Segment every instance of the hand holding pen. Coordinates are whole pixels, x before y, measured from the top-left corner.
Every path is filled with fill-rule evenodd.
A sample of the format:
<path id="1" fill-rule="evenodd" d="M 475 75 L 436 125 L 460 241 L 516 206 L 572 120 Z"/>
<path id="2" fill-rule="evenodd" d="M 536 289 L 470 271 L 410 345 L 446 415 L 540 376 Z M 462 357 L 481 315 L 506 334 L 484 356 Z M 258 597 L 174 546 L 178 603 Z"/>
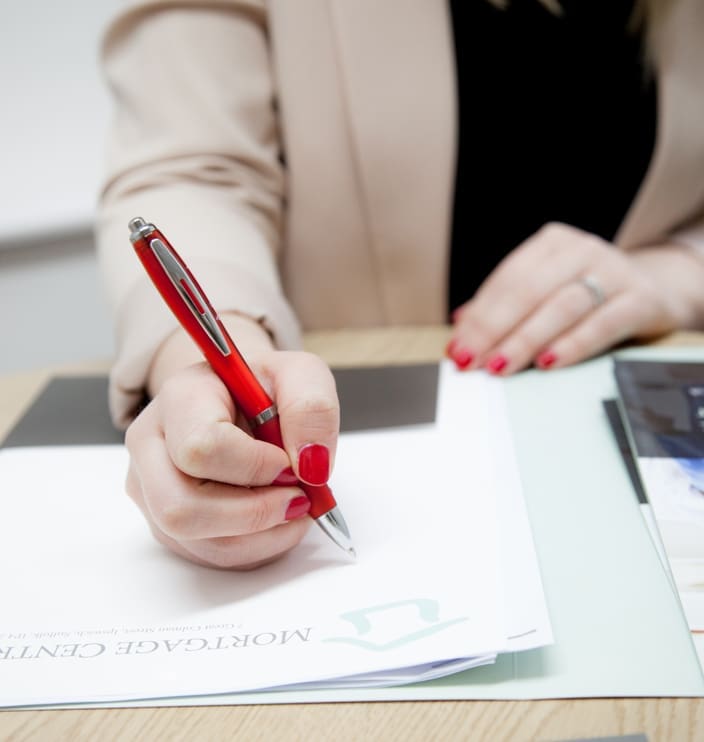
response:
<path id="1" fill-rule="evenodd" d="M 154 283 L 210 364 L 201 364 L 172 373 L 128 430 L 127 444 L 131 457 L 128 491 L 142 509 L 158 539 L 179 554 L 200 563 L 225 567 L 251 567 L 266 562 L 296 545 L 305 534 L 310 514 L 337 545 L 354 554 L 345 523 L 326 482 L 334 455 L 339 413 L 334 383 L 327 367 L 311 354 L 275 352 L 268 343 L 258 352 L 249 352 L 246 364 L 204 294 L 171 245 L 155 227 L 139 219 L 130 222 L 132 243 Z M 155 365 L 183 366 L 175 349 L 194 345 L 180 334 L 165 342 Z M 281 411 L 280 421 L 271 398 L 277 401 Z"/>

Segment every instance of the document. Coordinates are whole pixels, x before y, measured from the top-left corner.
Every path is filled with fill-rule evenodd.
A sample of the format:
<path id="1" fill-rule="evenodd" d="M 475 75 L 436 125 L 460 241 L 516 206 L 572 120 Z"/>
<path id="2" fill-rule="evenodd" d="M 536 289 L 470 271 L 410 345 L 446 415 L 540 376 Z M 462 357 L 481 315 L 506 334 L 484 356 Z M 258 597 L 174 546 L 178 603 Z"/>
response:
<path id="1" fill-rule="evenodd" d="M 691 631 L 704 632 L 704 363 L 681 362 L 664 360 L 652 361 L 617 360 L 614 367 L 619 393 L 620 410 L 628 433 L 643 490 L 650 504 L 664 552 Z"/>
<path id="2" fill-rule="evenodd" d="M 0 706 L 16 706 L 182 698 L 266 689 L 377 686 L 425 680 L 493 661 L 497 654 L 550 644 L 552 637 L 536 557 L 516 469 L 500 383 L 480 373 L 459 375 L 447 364 L 442 368 L 435 423 L 344 433 L 340 439 L 332 485 L 354 535 L 359 559 L 351 562 L 313 526 L 299 547 L 276 563 L 252 572 L 229 572 L 197 566 L 171 554 L 153 540 L 141 515 L 124 493 L 127 452 L 120 445 L 7 448 L 0 451 L 0 557 L 3 591 L 0 625 Z"/>

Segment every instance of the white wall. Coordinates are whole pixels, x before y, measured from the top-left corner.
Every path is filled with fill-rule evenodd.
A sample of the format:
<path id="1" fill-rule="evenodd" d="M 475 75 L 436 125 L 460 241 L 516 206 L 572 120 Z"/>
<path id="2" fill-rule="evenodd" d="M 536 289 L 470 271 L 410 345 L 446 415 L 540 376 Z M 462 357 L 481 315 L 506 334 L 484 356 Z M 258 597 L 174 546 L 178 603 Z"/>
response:
<path id="1" fill-rule="evenodd" d="M 103 168 L 103 144 L 110 108 L 98 63 L 98 44 L 108 18 L 122 5 L 121 0 L 0 0 L 0 91 L 3 99 L 0 117 L 0 373 L 110 356 L 113 348 L 112 334 L 94 259 L 91 233 L 94 206 Z"/>

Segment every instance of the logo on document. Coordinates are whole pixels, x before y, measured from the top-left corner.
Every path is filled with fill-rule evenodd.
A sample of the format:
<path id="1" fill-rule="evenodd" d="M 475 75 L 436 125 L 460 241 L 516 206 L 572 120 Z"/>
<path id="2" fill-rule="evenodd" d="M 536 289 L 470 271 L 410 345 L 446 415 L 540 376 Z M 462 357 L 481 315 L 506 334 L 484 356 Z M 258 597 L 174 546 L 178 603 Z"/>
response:
<path id="1" fill-rule="evenodd" d="M 322 641 L 354 645 L 360 648 L 376 652 L 392 650 L 423 639 L 443 631 L 454 625 L 469 620 L 467 616 L 441 621 L 439 617 L 440 610 L 438 600 L 418 598 L 378 605 L 343 613 L 340 618 L 351 623 L 356 631 L 356 636 L 339 636 L 326 638 Z"/>

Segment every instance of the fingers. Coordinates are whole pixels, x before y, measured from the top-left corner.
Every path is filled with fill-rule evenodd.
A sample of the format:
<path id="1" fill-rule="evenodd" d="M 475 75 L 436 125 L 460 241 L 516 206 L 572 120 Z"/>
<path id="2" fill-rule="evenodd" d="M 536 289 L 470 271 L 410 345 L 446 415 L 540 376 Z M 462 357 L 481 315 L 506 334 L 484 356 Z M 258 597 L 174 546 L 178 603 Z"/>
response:
<path id="1" fill-rule="evenodd" d="M 551 224 L 546 226 L 508 255 L 490 275 L 473 298 L 458 315 L 454 338 L 465 342 L 475 361 L 485 359 L 488 352 L 561 287 L 576 279 L 600 256 L 604 243 L 597 238 L 565 225 Z"/>
<path id="2" fill-rule="evenodd" d="M 473 299 L 456 312 L 454 333 L 446 351 L 460 369 L 485 367 L 490 373 L 509 374 L 535 363 L 542 368 L 556 367 L 581 360 L 627 337 L 638 323 L 632 300 L 622 301 L 621 296 L 640 296 L 641 301 L 649 293 L 636 269 L 624 255 L 600 239 L 565 225 L 548 225 L 510 255 L 492 274 Z"/>
<path id="3" fill-rule="evenodd" d="M 151 512 L 146 506 L 136 473 L 131 466 L 127 481 L 127 491 L 143 512 L 157 541 L 176 554 L 188 560 L 204 566 L 213 566 L 226 569 L 251 569 L 273 561 L 297 545 L 303 537 L 309 526 L 311 520 L 300 517 L 262 532 L 236 537 L 218 537 L 195 540 L 180 541 L 164 532 L 151 519 Z"/>
<path id="4" fill-rule="evenodd" d="M 232 423 L 236 411 L 224 386 L 207 366 L 201 365 L 175 374 L 128 429 L 126 443 L 131 459 L 126 490 L 143 512 L 156 538 L 175 552 L 195 562 L 222 567 L 248 568 L 268 561 L 296 546 L 309 526 L 310 501 L 298 486 L 287 451 L 252 437 Z M 290 444 L 299 459 L 298 467 L 304 469 L 304 455 L 298 456 L 298 450 L 311 442 L 334 453 L 339 415 L 332 377 L 322 362 L 304 354 L 291 354 L 290 364 L 264 363 L 273 396 L 278 399 L 280 385 L 285 408 L 292 425 Z M 323 393 L 316 392 L 316 378 L 322 378 Z M 264 356 L 274 358 L 279 354 L 270 352 Z M 330 467 L 326 462 L 325 479 Z"/>
<path id="5" fill-rule="evenodd" d="M 541 353 L 536 360 L 539 367 L 546 368 L 556 368 L 570 365 L 595 355 L 603 350 L 637 334 L 640 327 L 644 327 L 656 319 L 655 302 L 642 302 L 636 293 L 621 292 L 596 308 L 581 321 L 553 340 L 549 348 Z M 545 366 L 545 359 L 550 360 Z"/>
<path id="6" fill-rule="evenodd" d="M 307 353 L 279 353 L 268 351 L 255 360 L 252 367 L 267 385 L 278 407 L 285 450 L 255 438 L 234 424 L 236 412 L 226 388 L 206 365 L 194 366 L 167 379 L 157 396 L 128 429 L 126 443 L 131 459 L 126 489 L 145 516 L 157 540 L 176 553 L 195 562 L 226 568 L 250 568 L 270 561 L 297 545 L 308 528 L 310 501 L 297 485 L 299 478 L 311 484 L 322 484 L 328 479 L 336 448 L 339 421 L 339 409 L 333 376 L 322 361 Z"/>
<path id="7" fill-rule="evenodd" d="M 189 558 L 195 557 L 207 564 L 222 568 L 253 569 L 273 561 L 297 546 L 307 531 L 311 523 L 310 518 L 300 518 L 264 531 L 240 537 L 230 537 L 180 543 Z"/>
<path id="8" fill-rule="evenodd" d="M 276 392 L 276 401 L 284 444 L 298 477 L 307 484 L 320 485 L 327 482 L 333 464 L 339 428 L 340 414 L 334 379 L 328 367 L 318 357 L 305 353 L 277 353 L 266 367 Z"/>
<path id="9" fill-rule="evenodd" d="M 509 374 L 526 367 L 540 358 L 540 366 L 544 368 L 554 367 L 566 364 L 565 351 L 565 342 L 556 342 L 561 336 L 569 337 L 571 333 L 584 323 L 594 336 L 593 341 L 584 345 L 584 354 L 581 358 L 587 357 L 598 350 L 594 345 L 601 338 L 605 343 L 607 339 L 598 317 L 594 313 L 594 304 L 589 294 L 579 282 L 574 281 L 556 290 L 549 300 L 540 305 L 490 352 L 486 363 L 489 372 Z M 499 363 L 498 359 L 505 359 L 505 363 Z M 577 351 L 578 343 L 572 350 Z"/>
<path id="10" fill-rule="evenodd" d="M 291 465 L 285 452 L 272 446 L 265 446 L 234 424 L 234 406 L 229 394 L 211 370 L 204 366 L 197 366 L 165 382 L 156 400 L 164 438 L 171 460 L 178 470 L 189 476 L 242 486 L 261 486 L 270 484 Z"/>
<path id="11" fill-rule="evenodd" d="M 263 531 L 285 522 L 291 503 L 303 495 L 297 487 L 267 487 L 253 488 L 231 485 L 211 480 L 199 480 L 186 475 L 173 465 L 166 447 L 158 437 L 152 436 L 141 440 L 139 456 L 135 458 L 135 473 L 138 478 L 144 506 L 150 521 L 165 535 L 182 542 L 208 538 L 239 536 Z"/>

